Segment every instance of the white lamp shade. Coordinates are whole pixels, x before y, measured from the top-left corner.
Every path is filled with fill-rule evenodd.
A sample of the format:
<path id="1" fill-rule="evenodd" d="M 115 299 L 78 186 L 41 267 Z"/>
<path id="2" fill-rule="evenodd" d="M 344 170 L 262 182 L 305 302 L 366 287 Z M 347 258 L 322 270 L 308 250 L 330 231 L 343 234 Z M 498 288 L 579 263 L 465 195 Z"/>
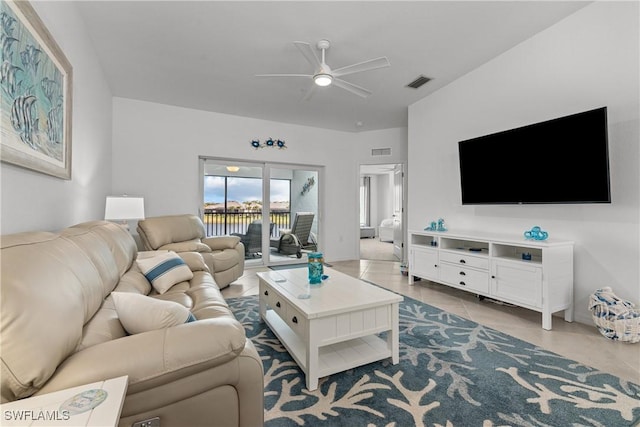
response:
<path id="1" fill-rule="evenodd" d="M 141 197 L 115 196 L 108 196 L 106 199 L 105 214 L 105 220 L 127 220 L 144 219 L 144 199 Z"/>

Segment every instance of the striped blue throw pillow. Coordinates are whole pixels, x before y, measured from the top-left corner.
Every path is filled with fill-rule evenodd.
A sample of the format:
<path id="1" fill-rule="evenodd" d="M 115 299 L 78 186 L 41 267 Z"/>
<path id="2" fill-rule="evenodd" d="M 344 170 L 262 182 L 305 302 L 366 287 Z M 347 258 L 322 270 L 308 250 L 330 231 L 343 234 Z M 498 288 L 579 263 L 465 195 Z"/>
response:
<path id="1" fill-rule="evenodd" d="M 176 284 L 193 278 L 193 273 L 180 257 L 174 251 L 169 251 L 150 258 L 137 259 L 137 263 L 139 268 L 156 291 L 160 294 L 164 293 Z"/>

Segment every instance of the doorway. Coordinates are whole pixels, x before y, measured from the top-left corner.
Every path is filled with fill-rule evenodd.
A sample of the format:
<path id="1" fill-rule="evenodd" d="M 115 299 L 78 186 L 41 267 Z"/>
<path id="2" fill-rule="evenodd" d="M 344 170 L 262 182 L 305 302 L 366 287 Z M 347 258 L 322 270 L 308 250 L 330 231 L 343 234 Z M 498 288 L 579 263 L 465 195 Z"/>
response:
<path id="1" fill-rule="evenodd" d="M 367 164 L 360 166 L 360 236 L 359 245 L 360 259 L 391 261 L 402 261 L 404 257 L 404 177 L 403 164 Z"/>
<path id="2" fill-rule="evenodd" d="M 301 165 L 249 162 L 232 159 L 201 157 L 200 161 L 202 209 L 200 213 L 206 228 L 207 236 L 233 235 L 240 237 L 245 247 L 245 265 L 249 267 L 254 266 L 300 263 L 303 254 L 319 248 L 319 231 L 321 227 L 319 212 L 319 190 L 321 178 L 320 168 Z M 308 223 L 310 215 L 313 221 L 306 235 L 298 234 L 305 228 L 297 225 L 303 222 L 297 219 L 304 213 Z M 296 235 L 295 239 L 286 239 L 287 232 Z M 289 244 L 289 240 L 293 240 L 295 244 Z"/>

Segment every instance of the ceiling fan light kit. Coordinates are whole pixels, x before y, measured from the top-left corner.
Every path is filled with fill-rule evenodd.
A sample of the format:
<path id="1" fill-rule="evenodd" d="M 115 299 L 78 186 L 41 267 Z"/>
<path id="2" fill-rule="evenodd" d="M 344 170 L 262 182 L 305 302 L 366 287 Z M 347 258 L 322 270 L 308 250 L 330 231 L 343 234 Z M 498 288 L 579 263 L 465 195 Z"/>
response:
<path id="1" fill-rule="evenodd" d="M 364 88 L 341 79 L 340 77 L 356 73 L 390 66 L 388 59 L 384 57 L 373 59 L 332 70 L 326 63 L 325 59 L 326 51 L 330 46 L 330 41 L 323 39 L 317 42 L 316 46 L 321 52 L 321 59 L 319 59 L 314 50 L 309 43 L 297 41 L 293 43 L 314 68 L 314 74 L 265 74 L 255 75 L 258 77 L 300 77 L 311 78 L 313 83 L 304 99 L 307 100 L 312 96 L 314 87 L 319 86 L 324 87 L 332 85 L 364 98 L 368 97 L 372 92 Z"/>
<path id="2" fill-rule="evenodd" d="M 325 87 L 330 85 L 332 82 L 333 78 L 332 76 L 328 74 L 320 73 L 321 74 L 316 74 L 314 77 L 314 81 L 317 86 Z"/>

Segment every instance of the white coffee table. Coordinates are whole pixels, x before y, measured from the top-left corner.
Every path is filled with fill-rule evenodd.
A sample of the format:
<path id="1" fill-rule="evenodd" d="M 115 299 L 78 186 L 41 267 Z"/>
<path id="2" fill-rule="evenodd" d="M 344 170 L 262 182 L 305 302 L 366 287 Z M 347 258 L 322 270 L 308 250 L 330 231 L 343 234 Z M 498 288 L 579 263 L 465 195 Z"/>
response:
<path id="1" fill-rule="evenodd" d="M 390 357 L 393 364 L 397 364 L 399 357 L 399 323 L 398 304 L 403 300 L 401 296 L 329 268 L 325 268 L 325 273 L 330 277 L 319 285 L 311 285 L 311 297 L 305 300 L 298 297 L 306 291 L 308 270 L 304 267 L 257 273 L 259 280 L 259 301 L 261 318 L 271 329 L 306 375 L 307 390 L 317 390 L 319 378 Z M 386 340 L 380 338 L 376 334 L 387 331 Z"/>

